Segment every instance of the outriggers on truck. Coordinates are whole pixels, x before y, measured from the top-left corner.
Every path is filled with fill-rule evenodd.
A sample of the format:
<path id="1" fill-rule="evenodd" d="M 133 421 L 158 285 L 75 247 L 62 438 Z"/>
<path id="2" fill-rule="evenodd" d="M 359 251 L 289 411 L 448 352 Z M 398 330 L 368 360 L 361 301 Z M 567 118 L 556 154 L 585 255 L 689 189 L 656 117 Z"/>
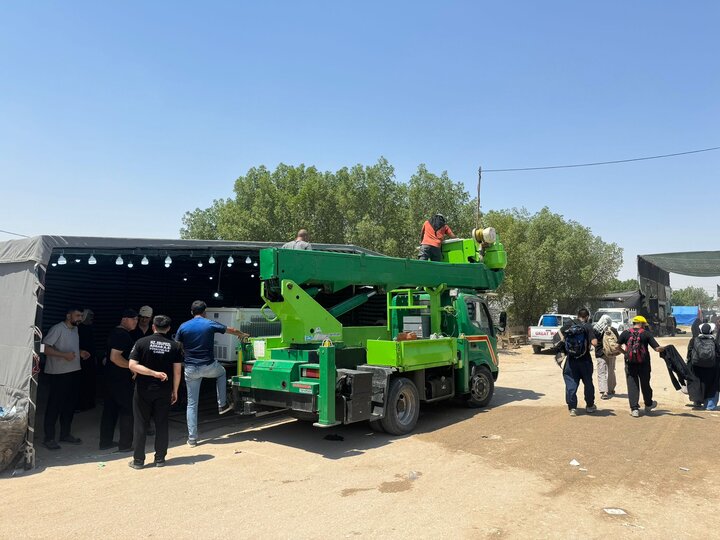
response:
<path id="1" fill-rule="evenodd" d="M 420 403 L 460 397 L 471 408 L 489 405 L 498 375 L 497 333 L 505 324 L 503 313 L 496 327 L 482 295 L 497 288 L 503 279 L 507 256 L 493 229 L 473 230 L 472 238 L 449 241 L 443 244 L 443 263 L 368 255 L 268 248 L 260 252 L 261 295 L 271 318 L 281 321 L 281 336 L 254 338 L 241 343 L 238 353 L 238 371 L 231 381 L 235 411 L 243 415 L 271 409 L 288 409 L 295 417 L 312 421 L 318 428 L 367 420 L 373 429 L 396 435 L 410 433 L 417 423 Z M 354 325 L 350 315 L 370 303 L 377 304 L 378 294 L 385 293 L 384 317 L 375 325 Z"/>

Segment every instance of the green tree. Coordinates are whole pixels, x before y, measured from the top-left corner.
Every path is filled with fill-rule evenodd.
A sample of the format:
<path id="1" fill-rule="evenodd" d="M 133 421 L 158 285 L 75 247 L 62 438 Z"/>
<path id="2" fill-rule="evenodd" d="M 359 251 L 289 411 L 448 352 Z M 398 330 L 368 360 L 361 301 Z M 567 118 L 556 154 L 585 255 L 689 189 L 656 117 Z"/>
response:
<path id="1" fill-rule="evenodd" d="M 233 198 L 216 200 L 210 208 L 187 212 L 183 218 L 181 238 L 273 241 L 282 242 L 292 239 L 299 228 L 309 229 L 311 241 L 319 243 L 351 243 L 392 256 L 414 257 L 419 243 L 421 227 L 425 219 L 438 212 L 445 214 L 456 234 L 467 236 L 471 233 L 474 204 L 462 184 L 453 182 L 445 171 L 437 176 L 421 164 L 407 183 L 396 180 L 394 168 L 382 157 L 371 166 L 357 165 L 334 172 L 322 172 L 313 167 L 280 165 L 272 172 L 263 166 L 253 168 L 235 181 Z"/>
<path id="2" fill-rule="evenodd" d="M 616 278 L 613 278 L 608 281 L 606 288 L 604 292 L 608 293 L 611 292 L 623 292 L 627 291 L 638 290 L 639 286 L 637 279 L 632 278 L 625 280 L 620 280 Z"/>
<path id="3" fill-rule="evenodd" d="M 695 306 L 708 307 L 713 301 L 713 297 L 705 292 L 704 288 L 690 286 L 682 289 L 672 291 L 671 302 L 672 305 L 683 306 Z"/>
<path id="4" fill-rule="evenodd" d="M 508 254 L 508 266 L 505 280 L 498 292 L 502 301 L 509 305 L 509 314 L 514 323 L 524 325 L 533 324 L 539 315 L 556 305 L 560 311 L 572 313 L 589 303 L 590 299 L 605 291 L 609 281 L 615 277 L 622 263 L 622 249 L 613 243 L 607 244 L 588 229 L 545 208 L 532 215 L 524 209 L 518 209 L 488 212 L 483 218 L 483 225 L 496 227 Z"/>

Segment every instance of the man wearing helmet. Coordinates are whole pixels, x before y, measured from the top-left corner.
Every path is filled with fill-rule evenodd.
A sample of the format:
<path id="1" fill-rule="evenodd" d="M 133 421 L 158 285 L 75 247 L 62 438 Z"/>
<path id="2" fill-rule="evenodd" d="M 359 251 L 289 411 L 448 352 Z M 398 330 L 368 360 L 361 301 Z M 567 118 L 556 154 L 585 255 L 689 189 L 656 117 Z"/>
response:
<path id="1" fill-rule="evenodd" d="M 640 417 L 639 406 L 640 391 L 642 391 L 645 407 L 645 413 L 648 414 L 657 406 L 657 402 L 652 399 L 653 393 L 650 383 L 651 372 L 649 346 L 657 352 L 661 352 L 665 349 L 659 345 L 652 334 L 647 328 L 647 320 L 642 316 L 637 316 L 632 319 L 633 326 L 620 335 L 618 343 L 625 356 L 625 368 L 631 416 Z"/>

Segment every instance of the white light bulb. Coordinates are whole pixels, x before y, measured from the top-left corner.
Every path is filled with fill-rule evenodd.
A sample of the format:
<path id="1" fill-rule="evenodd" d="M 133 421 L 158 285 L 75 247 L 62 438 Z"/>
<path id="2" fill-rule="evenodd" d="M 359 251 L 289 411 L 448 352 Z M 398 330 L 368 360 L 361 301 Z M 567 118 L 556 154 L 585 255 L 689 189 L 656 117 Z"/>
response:
<path id="1" fill-rule="evenodd" d="M 250 277 L 253 278 L 256 276 L 253 274 L 252 273 Z"/>
<path id="2" fill-rule="evenodd" d="M 230 266 L 231 265 L 234 263 L 234 259 L 231 254 L 231 256 L 228 258 L 227 262 Z"/>
<path id="3" fill-rule="evenodd" d="M 209 280 L 213 280 L 213 276 L 209 276 Z"/>
<path id="4" fill-rule="evenodd" d="M 216 260 L 215 260 L 214 256 L 211 255 L 208 261 L 209 264 L 215 264 Z"/>
<path id="5" fill-rule="evenodd" d="M 250 257 L 248 255 L 245 260 L 246 265 L 247 264 L 251 264 L 252 261 Z"/>
<path id="6" fill-rule="evenodd" d="M 183 281 L 187 281 L 187 278 L 185 277 L 184 276 Z"/>
<path id="7" fill-rule="evenodd" d="M 97 260 L 92 253 L 88 260 L 88 264 L 91 265 L 95 265 L 97 262 Z"/>
<path id="8" fill-rule="evenodd" d="M 167 257 L 166 255 L 165 261 L 164 261 L 166 265 L 170 265 L 172 262 L 172 258 L 168 255 Z"/>
<path id="9" fill-rule="evenodd" d="M 215 292 L 213 296 L 216 298 L 220 297 L 219 296 L 219 292 Z"/>
<path id="10" fill-rule="evenodd" d="M 256 263 L 255 261 L 253 264 L 254 267 L 257 267 L 258 265 L 257 261 Z"/>
<path id="11" fill-rule="evenodd" d="M 166 262 L 164 266 L 167 268 L 169 268 L 171 265 L 167 263 Z"/>
<path id="12" fill-rule="evenodd" d="M 134 263 L 131 261 L 129 261 L 127 265 L 128 268 L 132 268 L 134 267 Z"/>
<path id="13" fill-rule="evenodd" d="M 54 262 L 52 263 L 51 264 L 52 267 L 56 267 L 57 265 L 58 264 Z"/>
<path id="14" fill-rule="evenodd" d="M 78 258 L 76 258 L 75 261 L 75 263 L 79 263 L 82 261 Z"/>
<path id="15" fill-rule="evenodd" d="M 141 261 L 141 265 L 148 265 L 149 263 L 149 261 L 147 257 L 145 256 L 144 255 Z"/>
<path id="16" fill-rule="evenodd" d="M 228 261 L 227 266 L 229 268 L 233 266 L 231 262 L 230 264 Z"/>
<path id="17" fill-rule="evenodd" d="M 202 261 L 199 261 L 197 265 L 198 267 L 202 267 L 203 265 Z"/>
<path id="18" fill-rule="evenodd" d="M 66 258 L 61 254 L 58 259 L 57 262 L 57 264 L 61 265 L 65 265 L 67 262 Z"/>
<path id="19" fill-rule="evenodd" d="M 115 262 L 116 265 L 123 265 L 124 263 L 124 262 L 121 256 L 119 254 Z"/>

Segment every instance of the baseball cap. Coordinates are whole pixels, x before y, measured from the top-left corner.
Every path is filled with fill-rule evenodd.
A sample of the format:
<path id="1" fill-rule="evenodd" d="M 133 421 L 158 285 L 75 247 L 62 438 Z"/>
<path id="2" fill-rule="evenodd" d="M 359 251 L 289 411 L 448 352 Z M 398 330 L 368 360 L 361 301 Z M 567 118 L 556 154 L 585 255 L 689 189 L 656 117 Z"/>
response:
<path id="1" fill-rule="evenodd" d="M 138 314 L 139 312 L 139 316 L 148 317 L 152 317 L 153 315 L 153 311 L 152 307 L 145 305 L 140 308 Z"/>
<path id="2" fill-rule="evenodd" d="M 129 308 L 124 310 L 122 314 L 122 318 L 134 318 L 138 317 L 138 313 L 133 309 Z"/>

